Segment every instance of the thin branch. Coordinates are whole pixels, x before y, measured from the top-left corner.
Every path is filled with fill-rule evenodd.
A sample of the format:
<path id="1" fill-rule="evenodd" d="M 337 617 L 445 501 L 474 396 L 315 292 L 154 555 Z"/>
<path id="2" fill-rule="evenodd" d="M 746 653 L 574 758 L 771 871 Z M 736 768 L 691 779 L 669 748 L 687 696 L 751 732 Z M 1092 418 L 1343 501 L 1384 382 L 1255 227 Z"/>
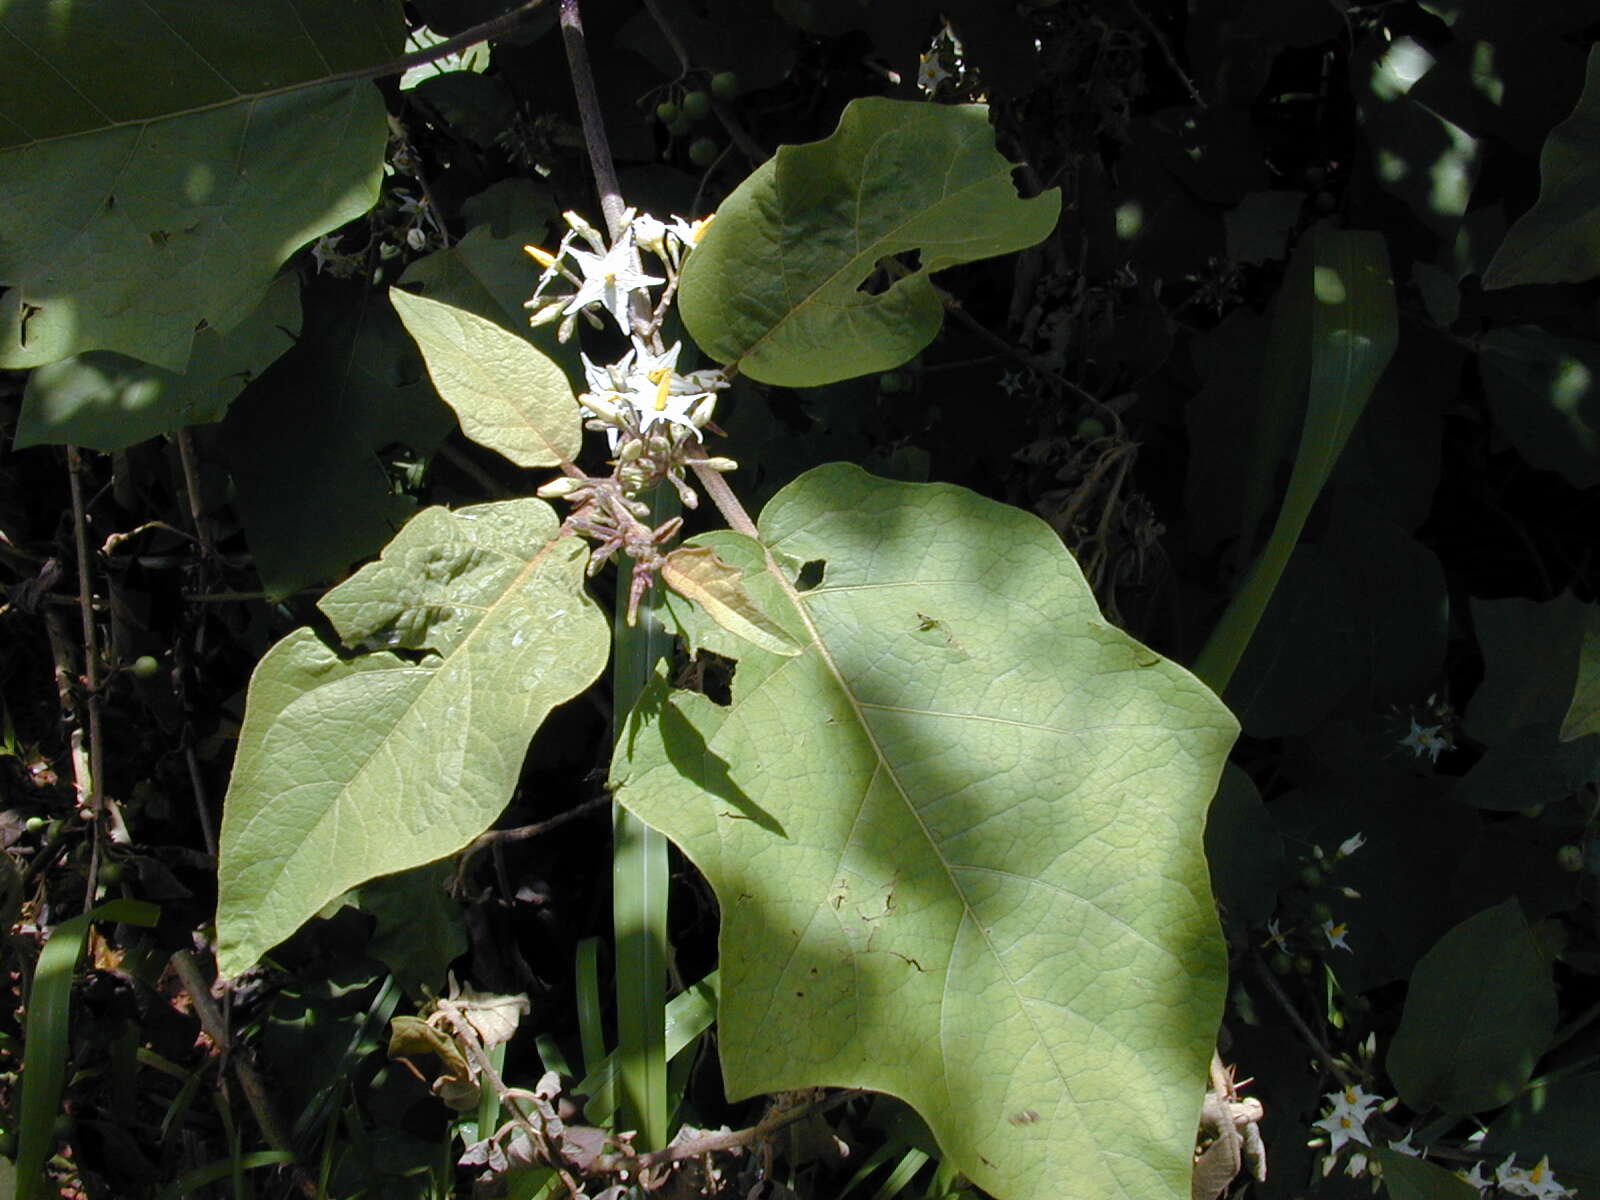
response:
<path id="1" fill-rule="evenodd" d="M 187 427 L 182 427 L 176 436 L 191 518 L 202 558 L 208 561 L 213 553 L 209 536 L 201 515 L 202 510 L 199 488 L 199 474 L 191 430 Z"/>
<path id="2" fill-rule="evenodd" d="M 1318 1037 L 1301 1015 L 1270 970 L 1259 958 L 1252 956 L 1252 961 L 1258 976 L 1265 984 L 1307 1045 L 1314 1051 L 1326 1069 L 1345 1087 L 1353 1086 L 1355 1080 L 1344 1068 L 1331 1051 Z"/>
<path id="3" fill-rule="evenodd" d="M 480 852 L 491 846 L 524 840 L 539 836 L 580 817 L 612 804 L 610 795 L 603 795 L 587 801 L 543 821 L 508 829 L 487 831 L 476 838 L 462 852 L 456 876 L 456 885 L 458 889 L 465 878 L 470 861 Z"/>
<path id="4" fill-rule="evenodd" d="M 696 463 L 691 463 L 697 479 L 732 529 L 753 538 L 759 538 L 757 527 L 721 473 Z"/>
<path id="5" fill-rule="evenodd" d="M 850 1089 L 797 1108 L 779 1111 L 751 1127 L 740 1130 L 707 1132 L 678 1144 L 632 1158 L 620 1156 L 601 1160 L 596 1170 L 612 1171 L 626 1169 L 648 1170 L 715 1152 L 736 1149 L 766 1140 L 779 1131 L 802 1120 L 823 1114 L 867 1093 L 864 1089 Z"/>
<path id="6" fill-rule="evenodd" d="M 586 144 L 610 241 L 614 244 L 622 239 L 627 227 L 624 215 L 626 210 L 603 122 L 598 94 L 586 49 L 583 26 L 577 0 L 560 0 L 560 26 Z"/>
<path id="7" fill-rule="evenodd" d="M 1184 85 L 1196 107 L 1204 110 L 1207 106 L 1197 87 L 1178 62 L 1167 37 L 1142 10 L 1136 0 L 1126 0 L 1128 7 L 1156 42 L 1169 66 Z"/>

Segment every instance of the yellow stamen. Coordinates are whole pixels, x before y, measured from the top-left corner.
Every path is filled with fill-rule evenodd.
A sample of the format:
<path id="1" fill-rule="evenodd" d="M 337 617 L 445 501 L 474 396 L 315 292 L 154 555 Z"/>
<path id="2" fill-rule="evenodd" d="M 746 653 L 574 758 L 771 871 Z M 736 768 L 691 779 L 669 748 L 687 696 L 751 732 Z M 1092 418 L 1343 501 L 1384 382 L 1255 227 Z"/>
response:
<path id="1" fill-rule="evenodd" d="M 693 244 L 698 244 L 701 240 L 715 218 L 716 214 L 712 213 L 694 224 L 692 231 L 692 240 Z"/>
<path id="2" fill-rule="evenodd" d="M 556 262 L 555 257 L 536 245 L 526 245 L 522 248 L 537 262 L 546 269 L 554 268 Z"/>
<path id="3" fill-rule="evenodd" d="M 655 411 L 660 412 L 665 410 L 669 393 L 671 380 L 671 370 L 667 368 L 657 368 L 647 373 L 647 377 L 651 382 L 656 383 L 658 388 L 654 406 Z"/>

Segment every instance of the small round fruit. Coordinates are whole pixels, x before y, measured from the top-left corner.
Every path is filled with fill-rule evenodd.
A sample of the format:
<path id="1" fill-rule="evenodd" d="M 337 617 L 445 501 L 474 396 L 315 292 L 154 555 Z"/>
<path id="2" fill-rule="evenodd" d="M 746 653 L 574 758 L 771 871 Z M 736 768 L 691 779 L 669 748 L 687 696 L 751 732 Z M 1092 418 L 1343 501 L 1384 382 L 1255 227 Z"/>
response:
<path id="1" fill-rule="evenodd" d="M 1098 417 L 1088 416 L 1080 420 L 1076 429 L 1076 433 L 1079 438 L 1086 440 L 1093 440 L 1105 436 L 1107 429 L 1104 423 Z"/>
<path id="2" fill-rule="evenodd" d="M 1314 866 L 1308 865 L 1300 869 L 1299 876 L 1302 884 L 1309 888 L 1319 887 L 1323 881 L 1323 876 L 1320 870 Z"/>
<path id="3" fill-rule="evenodd" d="M 666 123 L 666 130 L 671 136 L 678 137 L 684 136 L 691 131 L 693 124 L 689 118 L 681 114 L 673 120 Z"/>
<path id="4" fill-rule="evenodd" d="M 40 816 L 34 816 L 27 819 L 24 824 L 25 831 L 29 833 L 38 833 L 42 831 L 47 827 L 48 823 L 46 819 Z"/>
<path id="5" fill-rule="evenodd" d="M 160 670 L 160 662 L 156 657 L 149 655 L 144 655 L 135 659 L 129 669 L 136 678 L 149 679 L 157 675 Z"/>
<path id="6" fill-rule="evenodd" d="M 1584 854 L 1582 848 L 1575 844 L 1567 844 L 1560 847 L 1557 853 L 1557 862 L 1561 870 L 1574 873 L 1582 870 L 1584 866 Z M 30 820 L 29 826 L 36 818 Z"/>
<path id="7" fill-rule="evenodd" d="M 703 120 L 711 111 L 711 97 L 706 91 L 696 90 L 688 93 L 682 98 L 682 113 L 693 120 Z"/>
<path id="8" fill-rule="evenodd" d="M 710 91 L 715 98 L 722 101 L 731 101 L 739 95 L 740 89 L 740 81 L 738 75 L 732 71 L 723 71 L 714 75 L 710 82 Z"/>
<path id="9" fill-rule="evenodd" d="M 1310 975 L 1315 968 L 1315 961 L 1307 955 L 1298 955 L 1293 961 L 1293 966 L 1296 972 L 1302 975 Z"/>
<path id="10" fill-rule="evenodd" d="M 1332 920 L 1332 911 L 1331 906 L 1323 902 L 1319 902 L 1312 905 L 1312 910 L 1317 920 L 1326 922 Z"/>
<path id="11" fill-rule="evenodd" d="M 691 162 L 698 166 L 710 166 L 717 158 L 720 152 L 720 148 L 714 139 L 707 137 L 697 138 L 689 147 L 688 156 Z"/>
<path id="12" fill-rule="evenodd" d="M 1277 975 L 1284 977 L 1288 976 L 1294 969 L 1294 962 L 1290 955 L 1281 951 L 1273 955 L 1270 964 L 1272 971 Z"/>
<path id="13" fill-rule="evenodd" d="M 107 886 L 114 886 L 122 882 L 125 873 L 124 868 L 120 863 L 112 861 L 103 863 L 99 866 L 98 879 L 101 884 Z"/>
<path id="14" fill-rule="evenodd" d="M 678 119 L 680 112 L 679 105 L 671 100 L 659 102 L 655 109 L 656 116 L 664 125 L 669 125 Z"/>

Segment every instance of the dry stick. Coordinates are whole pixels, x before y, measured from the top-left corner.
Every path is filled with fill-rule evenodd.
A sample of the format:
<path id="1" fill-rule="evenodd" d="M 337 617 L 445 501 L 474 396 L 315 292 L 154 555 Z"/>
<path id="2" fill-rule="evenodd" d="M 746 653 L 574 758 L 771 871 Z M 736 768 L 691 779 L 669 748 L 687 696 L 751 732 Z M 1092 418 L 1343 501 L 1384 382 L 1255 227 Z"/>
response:
<path id="1" fill-rule="evenodd" d="M 268 1143 L 276 1150 L 292 1152 L 291 1143 L 275 1113 L 263 1082 L 251 1065 L 231 1053 L 231 1039 L 227 1023 L 218 1009 L 198 964 L 189 950 L 179 950 L 172 955 L 170 963 L 189 997 L 203 1030 L 222 1054 L 227 1055 L 228 1068 L 232 1071 Z M 294 1163 L 291 1167 L 298 1190 L 314 1200 L 318 1193 L 317 1187 L 304 1170 Z"/>
<path id="2" fill-rule="evenodd" d="M 218 848 L 216 836 L 198 763 L 192 744 L 186 744 L 184 748 L 185 759 L 190 778 L 198 818 L 209 858 L 214 865 L 218 859 Z M 186 728 L 185 733 L 187 739 L 190 731 Z"/>
<path id="3" fill-rule="evenodd" d="M 494 845 L 524 840 L 541 835 L 604 806 L 609 806 L 612 802 L 610 795 L 601 795 L 543 821 L 527 825 L 500 830 L 490 830 L 478 836 L 462 852 L 456 875 L 457 887 L 464 881 L 470 861 L 484 849 Z"/>
<path id="4" fill-rule="evenodd" d="M 1316 1053 L 1326 1068 L 1340 1083 L 1342 1087 L 1351 1087 L 1354 1080 L 1312 1030 L 1266 965 L 1259 958 L 1251 957 L 1257 973 L 1289 1018 L 1302 1038 Z"/>
<path id="5" fill-rule="evenodd" d="M 677 1144 L 630 1159 L 619 1157 L 600 1160 L 599 1169 L 610 1171 L 636 1168 L 646 1170 L 715 1152 L 735 1149 L 762 1141 L 781 1129 L 810 1117 L 820 1115 L 867 1093 L 865 1089 L 849 1089 L 804 1106 L 781 1112 L 742 1130 L 709 1132 Z"/>
<path id="6" fill-rule="evenodd" d="M 90 550 L 81 476 L 82 462 L 78 447 L 66 446 L 74 530 L 74 541 L 78 572 L 78 601 L 81 614 L 84 657 L 85 706 L 88 718 L 88 779 L 79 778 L 80 804 L 92 817 L 91 855 L 86 884 L 85 910 L 92 907 L 98 884 L 101 830 L 100 822 L 103 758 L 98 637 L 93 605 Z"/>
<path id="7" fill-rule="evenodd" d="M 1153 37 L 1170 67 L 1186 88 L 1196 107 L 1204 110 L 1207 106 L 1196 86 L 1178 62 L 1169 42 L 1165 35 L 1143 11 L 1135 0 L 1127 0 L 1128 6 L 1140 22 Z"/>
<path id="8" fill-rule="evenodd" d="M 197 459 L 194 451 L 192 435 L 188 426 L 178 430 L 177 441 L 189 508 L 197 540 L 203 560 L 211 558 L 212 547 L 208 533 L 201 516 L 202 508 L 200 497 Z"/>

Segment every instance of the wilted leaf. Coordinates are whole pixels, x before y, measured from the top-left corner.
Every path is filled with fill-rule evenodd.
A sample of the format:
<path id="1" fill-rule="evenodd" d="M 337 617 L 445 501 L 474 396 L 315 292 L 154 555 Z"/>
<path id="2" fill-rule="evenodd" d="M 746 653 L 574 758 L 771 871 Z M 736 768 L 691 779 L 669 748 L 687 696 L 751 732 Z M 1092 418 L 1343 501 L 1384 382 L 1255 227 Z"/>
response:
<path id="1" fill-rule="evenodd" d="M 1516 1099 L 1548 1046 L 1558 1015 L 1550 962 L 1541 951 L 1515 898 L 1457 924 L 1419 961 L 1411 980 L 1402 1019 L 1389 1050 L 1387 1066 L 1401 1098 L 1416 1112 L 1436 1106 L 1451 1114 L 1466 1114 L 1498 1107 Z"/>
<path id="2" fill-rule="evenodd" d="M 786 656 L 800 653 L 800 649 L 753 601 L 742 586 L 743 573 L 718 557 L 715 550 L 707 546 L 679 547 L 667 555 L 660 571 L 663 582 L 675 592 L 695 602 L 724 629 L 766 651 Z"/>
<path id="3" fill-rule="evenodd" d="M 714 222 L 685 264 L 680 301 L 684 322 L 702 350 L 758 381 L 788 386 L 814 386 L 900 365 L 929 343 L 942 325 L 943 306 L 928 275 L 952 266 L 1021 249 L 1047 237 L 1060 212 L 1059 190 L 1022 201 L 1011 180 L 1012 165 L 996 151 L 985 105 L 946 106 L 865 97 L 848 105 L 833 136 L 815 143 L 785 147 L 753 173 L 721 204 Z M 862 289 L 881 259 L 914 251 L 919 255 L 915 269 L 876 296 Z"/>
<path id="4" fill-rule="evenodd" d="M 103 0 L 89 5 L 9 4 L 0 15 L 0 30 L 11 47 L 0 91 L 0 210 L 7 214 L 6 237 L 0 243 L 0 283 L 12 285 L 0 300 L 0 368 L 34 367 L 93 349 L 113 350 L 174 371 L 184 370 L 198 325 L 229 331 L 256 307 L 281 263 L 308 241 L 368 210 L 377 197 L 387 130 L 382 96 L 370 81 L 309 84 L 395 57 L 405 33 L 398 0 L 368 0 L 332 5 L 289 0 L 267 5 L 192 5 L 136 0 Z"/>
<path id="5" fill-rule="evenodd" d="M 1600 273 L 1600 47 L 1590 48 L 1584 91 L 1572 115 L 1551 132 L 1540 155 L 1541 191 L 1535 206 L 1514 223 L 1483 277 L 1483 288 L 1500 288 L 1523 284 L 1583 282 Z"/>
<path id="6" fill-rule="evenodd" d="M 621 802 L 674 839 L 712 882 L 722 911 L 720 1036 L 730 1096 L 824 1085 L 872 1087 L 912 1102 L 962 1171 L 1002 1198 L 1059 1197 L 1068 1178 L 1076 1195 L 1187 1196 L 1194 1135 L 1225 977 L 1201 844 L 1205 810 L 1237 726 L 1215 697 L 1184 671 L 1107 624 L 1060 540 L 1037 518 L 950 486 L 891 483 L 839 464 L 805 474 L 765 507 L 760 544 L 725 534 L 701 539 L 744 573 L 747 591 L 804 652 L 791 658 L 767 653 L 718 631 L 696 635 L 739 658 L 730 707 L 657 684 L 634 712 L 613 768 Z M 797 592 L 788 573 L 802 563 L 820 564 L 821 582 Z"/>
<path id="7" fill-rule="evenodd" d="M 582 589 L 586 551 L 578 539 L 559 536 L 556 514 L 540 500 L 522 499 L 449 511 L 437 507 L 418 514 L 375 562 L 324 597 L 321 607 L 349 646 L 385 646 L 412 653 L 371 652 L 345 659 L 304 628 L 275 644 L 254 671 L 223 821 L 219 870 L 219 970 L 236 976 L 335 896 L 360 882 L 453 854 L 492 822 L 511 796 L 529 740 L 549 711 L 591 683 L 605 664 L 608 626 Z"/>
<path id="8" fill-rule="evenodd" d="M 420 348 L 439 394 L 456 412 L 464 434 L 522 467 L 555 466 L 576 456 L 583 437 L 579 409 L 564 371 L 526 340 L 471 312 L 393 288 L 389 296 L 401 319 Z"/>

